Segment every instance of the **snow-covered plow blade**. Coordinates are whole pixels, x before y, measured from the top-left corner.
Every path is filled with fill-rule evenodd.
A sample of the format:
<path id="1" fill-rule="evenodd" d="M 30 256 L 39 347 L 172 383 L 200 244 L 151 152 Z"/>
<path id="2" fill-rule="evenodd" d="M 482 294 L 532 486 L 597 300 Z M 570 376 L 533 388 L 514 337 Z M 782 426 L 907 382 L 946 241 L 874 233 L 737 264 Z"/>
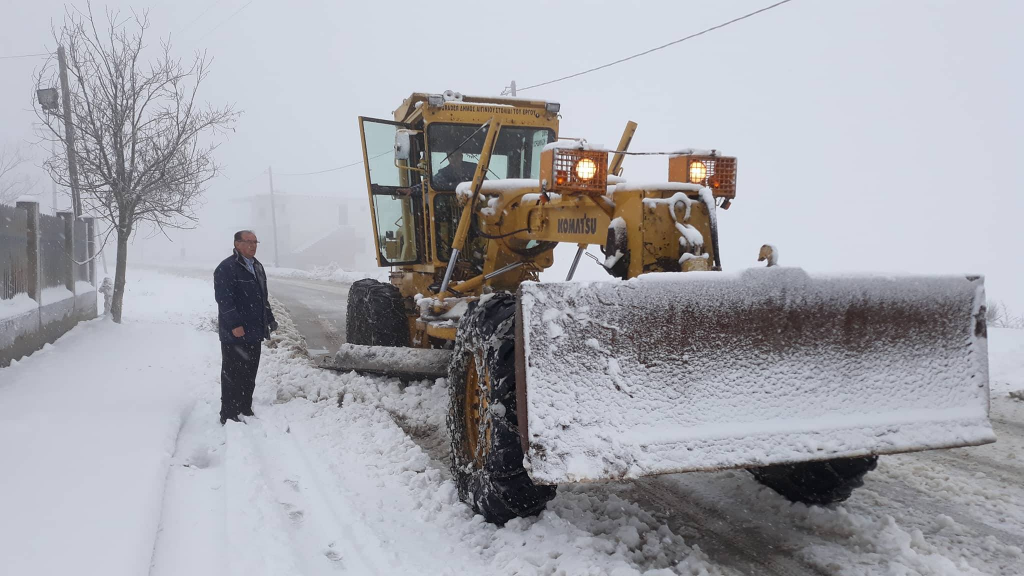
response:
<path id="1" fill-rule="evenodd" d="M 351 371 L 384 375 L 408 380 L 433 379 L 446 376 L 451 353 L 447 350 L 357 345 L 344 343 L 340 346 L 338 352 L 333 356 L 324 356 L 316 361 L 319 367 L 341 371 Z"/>
<path id="2" fill-rule="evenodd" d="M 517 332 L 518 415 L 530 476 L 538 483 L 561 483 L 637 477 L 663 473 L 745 467 L 983 444 L 995 440 L 988 418 L 988 378 L 983 279 L 976 277 L 813 277 L 798 269 L 768 268 L 733 275 L 711 272 L 660 274 L 625 282 L 525 284 L 520 287 Z"/>

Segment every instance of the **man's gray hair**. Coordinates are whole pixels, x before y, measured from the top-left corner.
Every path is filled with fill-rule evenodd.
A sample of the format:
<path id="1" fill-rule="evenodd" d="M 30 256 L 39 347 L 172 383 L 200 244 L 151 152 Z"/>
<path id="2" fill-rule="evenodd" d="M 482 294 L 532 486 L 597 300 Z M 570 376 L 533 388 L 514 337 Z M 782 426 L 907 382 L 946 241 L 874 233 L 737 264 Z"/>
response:
<path id="1" fill-rule="evenodd" d="M 243 240 L 243 235 L 247 233 L 255 235 L 255 233 L 251 230 L 241 230 L 234 233 L 234 241 L 239 242 Z"/>

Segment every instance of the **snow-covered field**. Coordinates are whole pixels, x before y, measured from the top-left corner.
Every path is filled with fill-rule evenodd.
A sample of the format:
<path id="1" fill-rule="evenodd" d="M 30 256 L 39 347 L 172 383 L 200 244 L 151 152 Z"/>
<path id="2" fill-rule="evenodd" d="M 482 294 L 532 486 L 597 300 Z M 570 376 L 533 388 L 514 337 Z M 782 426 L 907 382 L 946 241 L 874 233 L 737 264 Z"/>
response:
<path id="1" fill-rule="evenodd" d="M 992 414 L 999 441 L 984 447 L 886 457 L 849 501 L 832 509 L 791 504 L 739 471 L 663 476 L 631 482 L 566 486 L 538 518 L 515 520 L 501 529 L 485 523 L 459 501 L 447 471 L 446 382 L 418 383 L 403 388 L 396 380 L 316 370 L 305 360 L 302 339 L 282 312 L 282 329 L 263 353 L 253 417 L 243 424 L 219 425 L 219 350 L 213 326 L 215 310 L 210 282 L 132 269 L 123 326 L 99 320 L 83 324 L 51 346 L 0 373 L 0 574 L 235 574 L 248 576 L 294 574 L 883 574 L 903 575 L 1024 574 L 1024 403 L 1008 399 L 1007 391 L 1024 388 L 1024 331 L 990 330 Z"/>

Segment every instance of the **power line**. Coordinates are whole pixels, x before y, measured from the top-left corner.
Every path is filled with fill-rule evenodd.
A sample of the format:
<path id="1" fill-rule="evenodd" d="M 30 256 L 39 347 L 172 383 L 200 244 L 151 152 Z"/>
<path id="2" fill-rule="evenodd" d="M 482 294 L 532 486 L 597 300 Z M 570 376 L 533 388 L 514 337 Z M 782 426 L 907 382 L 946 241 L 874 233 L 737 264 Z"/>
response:
<path id="1" fill-rule="evenodd" d="M 222 0 L 215 0 L 209 4 L 205 10 L 201 13 L 194 19 L 187 24 L 184 28 L 179 31 L 179 34 L 182 34 L 207 14 L 212 9 L 222 2 Z"/>
<path id="2" fill-rule="evenodd" d="M 10 56 L 0 56 L 0 60 L 13 59 L 30 58 L 37 57 L 52 56 L 48 53 L 41 53 L 39 54 L 12 55 Z"/>
<path id="3" fill-rule="evenodd" d="M 360 165 L 364 162 L 360 161 L 332 168 L 322 170 L 299 173 L 279 173 L 278 176 L 303 176 L 320 174 L 343 170 L 344 169 Z"/>
<path id="4" fill-rule="evenodd" d="M 251 4 L 252 4 L 254 0 L 250 0 L 238 9 L 225 19 L 209 30 L 202 36 L 197 40 L 203 40 L 207 36 L 232 19 Z"/>
<path id="5" fill-rule="evenodd" d="M 279 176 L 303 176 L 321 174 L 342 170 L 364 164 L 362 160 L 352 163 L 332 168 L 322 170 L 299 173 L 278 173 Z M 392 149 L 369 158 L 371 160 L 393 153 Z"/>
<path id="6" fill-rule="evenodd" d="M 792 1 L 793 0 L 782 0 L 773 4 L 720 24 L 690 35 L 651 49 L 602 65 L 579 72 L 541 83 L 521 88 L 517 88 L 517 91 L 523 91 L 559 82 L 600 70 L 631 60 L 680 43 L 730 25 L 740 21 L 770 10 Z"/>
<path id="7" fill-rule="evenodd" d="M 262 176 L 267 173 L 267 170 L 265 169 L 246 181 L 233 186 L 232 186 L 226 190 L 231 191 L 237 190 L 251 183 Z M 223 176 L 230 181 L 232 179 L 226 176 Z"/>

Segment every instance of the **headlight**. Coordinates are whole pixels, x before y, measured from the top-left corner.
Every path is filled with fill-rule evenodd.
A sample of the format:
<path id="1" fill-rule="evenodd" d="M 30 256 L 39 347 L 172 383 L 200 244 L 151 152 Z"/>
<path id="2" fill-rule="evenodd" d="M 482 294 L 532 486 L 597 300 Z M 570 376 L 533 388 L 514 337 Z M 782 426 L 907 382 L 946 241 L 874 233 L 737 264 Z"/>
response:
<path id="1" fill-rule="evenodd" d="M 703 183 L 707 176 L 707 166 L 703 161 L 695 160 L 689 164 L 689 181 L 693 183 Z"/>
<path id="2" fill-rule="evenodd" d="M 578 178 L 585 181 L 592 180 L 596 174 L 597 170 L 597 165 L 591 158 L 582 158 L 575 164 L 575 172 Z"/>
<path id="3" fill-rule="evenodd" d="M 669 158 L 669 182 L 688 183 L 709 187 L 716 198 L 733 199 L 736 194 L 737 158 L 718 154 L 715 150 L 707 151 L 685 150 Z"/>

